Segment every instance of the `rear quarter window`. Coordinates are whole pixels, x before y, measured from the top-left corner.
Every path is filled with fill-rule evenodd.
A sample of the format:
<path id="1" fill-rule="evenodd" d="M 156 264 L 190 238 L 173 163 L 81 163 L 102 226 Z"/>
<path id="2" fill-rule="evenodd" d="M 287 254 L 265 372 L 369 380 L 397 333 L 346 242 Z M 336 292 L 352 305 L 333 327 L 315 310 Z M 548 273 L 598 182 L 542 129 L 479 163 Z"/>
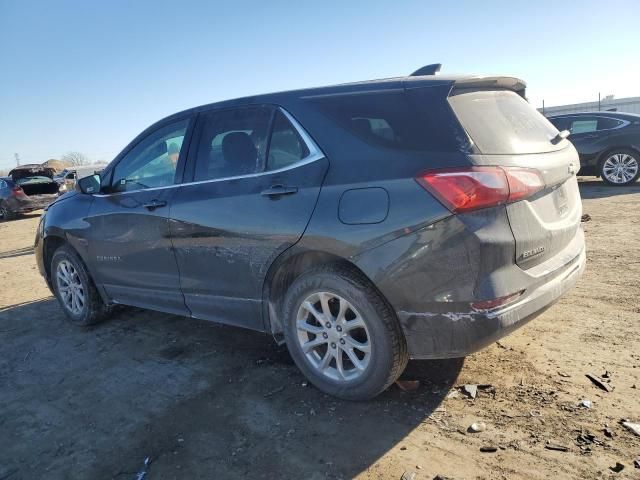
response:
<path id="1" fill-rule="evenodd" d="M 565 147 L 564 142 L 554 145 L 550 142 L 558 133 L 557 129 L 541 114 L 525 100 L 515 92 L 504 90 L 484 90 L 466 91 L 462 90 L 449 97 L 449 102 L 458 119 L 475 144 L 479 151 L 485 154 L 520 154 L 539 153 L 557 150 Z"/>
<path id="2" fill-rule="evenodd" d="M 597 130 L 603 130 L 614 129 L 621 126 L 624 122 L 622 120 L 606 117 L 599 117 L 598 120 Z"/>
<path id="3" fill-rule="evenodd" d="M 391 150 L 459 152 L 468 148 L 468 141 L 446 102 L 446 91 L 428 87 L 411 90 L 396 90 L 354 93 L 313 97 L 309 99 L 318 110 L 357 137 L 373 146 Z"/>

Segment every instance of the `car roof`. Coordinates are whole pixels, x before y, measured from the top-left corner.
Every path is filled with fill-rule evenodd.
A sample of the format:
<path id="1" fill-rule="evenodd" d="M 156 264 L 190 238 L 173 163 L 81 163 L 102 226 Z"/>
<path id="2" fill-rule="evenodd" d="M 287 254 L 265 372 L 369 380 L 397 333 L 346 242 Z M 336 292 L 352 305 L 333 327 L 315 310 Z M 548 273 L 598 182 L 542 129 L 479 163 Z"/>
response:
<path id="1" fill-rule="evenodd" d="M 166 124 L 176 120 L 181 120 L 190 115 L 214 109 L 221 109 L 252 105 L 271 104 L 286 106 L 290 101 L 321 96 L 347 94 L 373 90 L 377 91 L 435 86 L 443 86 L 451 89 L 455 86 L 461 88 L 479 88 L 510 89 L 525 98 L 526 82 L 519 78 L 508 76 L 460 75 L 445 75 L 412 75 L 400 77 L 370 80 L 326 86 L 308 88 L 249 96 L 221 101 L 190 108 L 170 115 L 157 121 L 148 127 L 130 142 L 112 161 L 106 168 L 113 164 L 141 138 L 150 132 Z"/>
<path id="2" fill-rule="evenodd" d="M 441 75 L 428 75 L 397 77 L 353 82 L 333 85 L 292 90 L 248 96 L 211 103 L 181 111 L 167 117 L 155 123 L 160 123 L 175 117 L 215 108 L 224 108 L 255 104 L 279 103 L 288 99 L 317 97 L 321 96 L 345 94 L 371 90 L 381 90 L 405 88 L 415 88 L 425 86 L 456 86 L 462 88 L 484 88 L 491 87 L 509 89 L 524 95 L 526 84 L 522 79 L 508 76 L 458 75 Z"/>
<path id="3" fill-rule="evenodd" d="M 562 114 L 550 115 L 546 118 L 552 119 L 556 118 L 573 117 L 586 117 L 601 116 L 613 118 L 617 118 L 623 120 L 640 120 L 640 115 L 638 114 L 622 112 L 600 111 L 596 111 L 594 112 L 582 112 L 570 113 Z"/>

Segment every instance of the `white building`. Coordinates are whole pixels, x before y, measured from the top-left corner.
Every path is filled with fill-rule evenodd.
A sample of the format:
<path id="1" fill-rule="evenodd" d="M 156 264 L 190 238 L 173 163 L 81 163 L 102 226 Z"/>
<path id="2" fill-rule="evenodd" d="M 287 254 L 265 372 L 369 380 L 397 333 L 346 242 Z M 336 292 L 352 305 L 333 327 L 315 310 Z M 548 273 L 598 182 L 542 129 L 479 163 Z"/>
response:
<path id="1" fill-rule="evenodd" d="M 546 107 L 537 109 L 546 116 L 582 112 L 612 111 L 616 112 L 640 114 L 640 97 L 632 97 L 615 99 L 613 95 L 602 98 L 600 102 L 597 101 L 559 106 Z"/>

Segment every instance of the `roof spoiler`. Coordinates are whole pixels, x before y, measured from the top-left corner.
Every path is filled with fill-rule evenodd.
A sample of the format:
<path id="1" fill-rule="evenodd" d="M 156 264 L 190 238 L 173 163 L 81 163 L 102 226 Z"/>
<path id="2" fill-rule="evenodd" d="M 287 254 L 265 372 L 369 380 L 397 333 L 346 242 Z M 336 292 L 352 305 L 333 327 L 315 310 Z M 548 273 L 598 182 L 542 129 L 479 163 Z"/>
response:
<path id="1" fill-rule="evenodd" d="M 410 76 L 423 76 L 434 75 L 438 74 L 442 67 L 442 64 L 438 63 L 434 64 L 431 64 L 424 66 L 413 72 Z"/>
<path id="2" fill-rule="evenodd" d="M 526 99 L 525 93 L 527 85 L 525 81 L 515 77 L 491 76 L 493 77 L 472 77 L 456 79 L 454 89 L 484 89 L 499 88 L 511 90 Z"/>

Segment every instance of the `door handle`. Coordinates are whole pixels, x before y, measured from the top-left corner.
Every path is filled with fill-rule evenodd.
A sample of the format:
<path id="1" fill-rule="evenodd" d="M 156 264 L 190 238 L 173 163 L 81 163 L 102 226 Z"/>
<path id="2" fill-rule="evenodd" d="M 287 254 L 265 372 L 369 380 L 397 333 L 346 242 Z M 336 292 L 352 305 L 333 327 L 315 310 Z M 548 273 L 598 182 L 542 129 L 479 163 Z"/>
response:
<path id="1" fill-rule="evenodd" d="M 143 204 L 143 208 L 144 207 L 151 211 L 156 209 L 157 208 L 163 207 L 167 205 L 167 202 L 162 200 L 152 200 L 151 202 Z"/>
<path id="2" fill-rule="evenodd" d="M 278 196 L 285 195 L 294 194 L 298 192 L 298 187 L 292 187 L 281 185 L 274 185 L 260 193 L 264 196 Z"/>

